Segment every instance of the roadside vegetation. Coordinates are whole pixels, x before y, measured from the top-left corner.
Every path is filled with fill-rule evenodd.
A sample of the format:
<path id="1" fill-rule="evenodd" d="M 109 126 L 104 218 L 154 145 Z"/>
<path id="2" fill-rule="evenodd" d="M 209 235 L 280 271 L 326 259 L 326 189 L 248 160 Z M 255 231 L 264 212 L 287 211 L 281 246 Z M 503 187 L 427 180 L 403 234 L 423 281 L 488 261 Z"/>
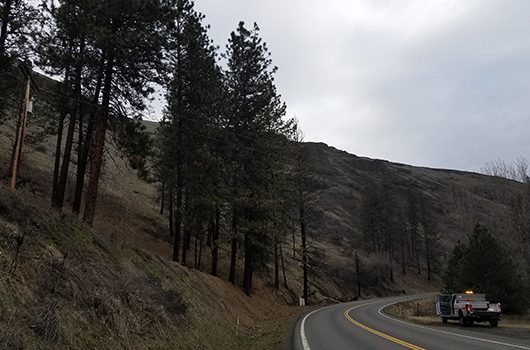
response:
<path id="1" fill-rule="evenodd" d="M 507 250 L 500 244 L 489 230 L 478 224 L 466 242 L 458 242 L 447 262 L 447 267 L 443 276 L 444 290 L 449 293 L 461 293 L 467 289 L 486 294 L 489 301 L 501 303 L 504 314 L 523 314 L 528 313 L 530 293 L 530 284 L 528 278 L 525 279 L 521 273 L 521 269 L 516 266 Z"/>
<path id="2" fill-rule="evenodd" d="M 227 282 L 185 268 L 105 234 L 101 234 L 76 222 L 75 218 L 64 218 L 52 210 L 24 205 L 33 195 L 24 191 L 14 194 L 0 188 L 0 320 L 0 349 L 55 349 L 59 348 L 80 349 L 94 348 L 117 349 L 187 349 L 194 348 L 209 349 L 228 348 L 239 349 L 258 348 L 271 350 L 280 348 L 285 338 L 292 320 L 301 310 L 275 303 L 273 295 L 263 290 L 255 295 L 252 302 Z"/>
<path id="3" fill-rule="evenodd" d="M 50 203 L 56 211 L 77 215 L 80 222 L 93 225 L 97 217 L 105 164 L 114 161 L 115 150 L 142 179 L 158 188 L 161 214 L 166 217 L 167 234 L 173 245 L 172 260 L 196 269 L 208 262 L 212 276 L 219 276 L 219 261 L 226 252 L 222 243 L 229 241 L 230 272 L 228 279 L 233 285 L 241 285 L 247 295 L 252 295 L 254 276 L 273 266 L 275 290 L 280 290 L 280 276 L 285 274 L 284 254 L 286 237 L 298 230 L 302 244 L 299 250 L 304 282 L 303 299 L 308 299 L 308 238 L 312 229 L 310 219 L 312 208 L 307 196 L 313 187 L 312 180 L 299 168 L 305 153 L 295 142 L 302 137 L 297 121 L 286 117 L 286 106 L 276 89 L 274 78 L 277 69 L 255 23 L 249 26 L 241 21 L 229 36 L 226 51 L 222 53 L 209 37 L 205 16 L 196 10 L 193 1 L 183 0 L 164 1 L 144 0 L 127 3 L 120 1 L 43 1 L 38 5 L 21 0 L 2 2 L 2 37 L 11 42 L 23 41 L 24 45 L 4 46 L 1 52 L 3 83 L 11 76 L 18 77 L 3 98 L 14 102 L 0 120 L 12 129 L 13 145 L 7 173 L 12 189 L 16 187 L 24 151 L 32 135 L 41 134 L 38 142 L 55 137 Z M 148 102 L 157 87 L 165 95 L 167 103 L 158 128 L 149 138 L 141 121 L 146 116 Z M 58 78 L 59 82 L 51 84 L 34 72 L 26 58 L 31 59 L 39 69 Z M 20 24 L 13 16 L 21 11 L 35 19 Z M 31 111 L 31 130 L 26 130 Z M 286 277 L 282 287 L 288 289 Z M 33 102 L 35 110 L 28 110 Z M 244 263 L 237 263 L 241 255 Z"/>

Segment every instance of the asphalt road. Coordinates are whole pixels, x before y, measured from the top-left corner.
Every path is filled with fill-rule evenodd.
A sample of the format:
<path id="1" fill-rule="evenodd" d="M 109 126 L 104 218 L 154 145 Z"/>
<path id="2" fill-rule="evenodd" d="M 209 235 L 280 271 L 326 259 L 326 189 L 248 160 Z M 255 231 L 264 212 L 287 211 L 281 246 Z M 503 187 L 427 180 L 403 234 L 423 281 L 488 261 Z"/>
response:
<path id="1" fill-rule="evenodd" d="M 294 328 L 291 340 L 291 350 L 351 350 L 364 349 L 391 350 L 406 349 L 421 350 L 425 349 L 444 350 L 466 350 L 517 349 L 530 350 L 530 340 L 517 339 L 488 333 L 486 328 L 477 329 L 461 327 L 457 324 L 434 326 L 423 326 L 411 324 L 384 314 L 381 310 L 386 306 L 398 301 L 411 299 L 407 296 L 355 302 L 335 305 L 318 309 L 301 317 Z"/>

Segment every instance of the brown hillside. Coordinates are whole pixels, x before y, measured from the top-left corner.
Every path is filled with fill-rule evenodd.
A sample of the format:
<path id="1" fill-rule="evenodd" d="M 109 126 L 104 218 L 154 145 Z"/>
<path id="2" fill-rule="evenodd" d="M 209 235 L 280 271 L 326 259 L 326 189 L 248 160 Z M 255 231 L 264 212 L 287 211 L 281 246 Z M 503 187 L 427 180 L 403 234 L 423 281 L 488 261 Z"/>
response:
<path id="1" fill-rule="evenodd" d="M 469 172 L 418 167 L 355 156 L 320 143 L 308 143 L 304 145 L 309 155 L 310 167 L 323 188 L 318 194 L 318 207 L 323 212 L 321 221 L 314 230 L 314 239 L 319 247 L 324 247 L 320 261 L 328 262 L 319 276 L 323 278 L 331 273 L 335 285 L 348 295 L 354 295 L 353 250 L 362 250 L 361 260 L 365 262 L 367 268 L 374 275 L 385 265 L 383 257 L 368 254 L 362 238 L 360 219 L 361 196 L 363 192 L 384 181 L 388 181 L 398 205 L 405 207 L 409 191 L 416 191 L 426 198 L 431 206 L 443 250 L 446 256 L 458 240 L 464 241 L 476 223 L 483 223 L 492 229 L 500 239 L 517 255 L 517 241 L 510 223 L 510 209 L 508 205 L 516 193 L 522 190 L 522 184 L 509 180 Z M 384 288 L 388 291 L 400 291 L 411 292 L 417 289 L 426 289 L 439 288 L 439 277 L 431 284 L 426 284 L 425 272 L 419 277 L 412 268 L 407 276 L 397 275 L 396 283 L 387 283 Z M 381 293 L 381 289 L 375 288 L 375 293 Z M 423 273 L 426 267 L 422 262 Z"/>
<path id="2" fill-rule="evenodd" d="M 303 310 L 287 304 L 290 295 L 271 289 L 268 276 L 256 281 L 256 288 L 251 298 L 245 296 L 241 289 L 227 282 L 226 256 L 221 257 L 219 278 L 208 275 L 208 259 L 204 259 L 200 269 L 192 269 L 170 261 L 171 246 L 166 227 L 166 218 L 160 214 L 155 187 L 140 180 L 121 158 L 113 145 L 108 145 L 110 155 L 105 165 L 94 228 L 83 226 L 78 219 L 70 215 L 76 164 L 73 156 L 63 214 L 50 209 L 51 182 L 55 149 L 55 135 L 34 143 L 47 118 L 54 118 L 54 112 L 45 102 L 49 96 L 41 92 L 37 96 L 35 115 L 30 119 L 16 193 L 7 189 L 9 163 L 16 120 L 15 113 L 0 126 L 0 279 L 0 350 L 25 349 L 212 349 L 277 349 L 281 347 L 293 318 Z M 47 78 L 40 77 L 46 84 L 51 83 Z"/>

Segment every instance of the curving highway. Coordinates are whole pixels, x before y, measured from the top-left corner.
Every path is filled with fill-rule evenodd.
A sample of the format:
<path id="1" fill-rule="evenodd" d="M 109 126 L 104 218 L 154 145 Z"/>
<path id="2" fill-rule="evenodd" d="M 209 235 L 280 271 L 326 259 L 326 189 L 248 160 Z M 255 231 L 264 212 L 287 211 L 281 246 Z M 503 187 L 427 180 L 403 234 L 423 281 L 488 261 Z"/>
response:
<path id="1" fill-rule="evenodd" d="M 515 349 L 530 350 L 530 340 L 510 338 L 500 335 L 489 334 L 486 328 L 464 328 L 455 324 L 435 326 L 423 326 L 411 324 L 387 315 L 382 311 L 387 305 L 412 298 L 408 296 L 362 301 L 342 304 L 321 308 L 304 315 L 297 323 L 293 331 L 290 348 L 294 350 L 364 350 L 368 349 L 387 350 L 411 349 L 416 350 L 489 350 L 498 349 L 502 350 Z M 422 295 L 415 298 L 426 297 Z"/>

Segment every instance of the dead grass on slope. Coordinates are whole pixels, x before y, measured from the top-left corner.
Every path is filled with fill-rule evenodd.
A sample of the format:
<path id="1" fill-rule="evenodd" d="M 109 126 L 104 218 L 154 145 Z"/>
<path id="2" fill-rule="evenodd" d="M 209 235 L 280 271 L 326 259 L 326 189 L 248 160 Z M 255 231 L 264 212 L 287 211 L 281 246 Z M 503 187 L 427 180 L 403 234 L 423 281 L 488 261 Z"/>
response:
<path id="1" fill-rule="evenodd" d="M 171 246 L 167 236 L 166 219 L 159 214 L 153 186 L 141 181 L 117 158 L 107 161 L 99 199 L 95 225 L 91 228 L 85 227 L 69 214 L 69 206 L 72 195 L 73 179 L 69 178 L 64 215 L 49 210 L 51 172 L 53 160 L 53 146 L 51 141 L 36 150 L 25 149 L 17 193 L 13 194 L 0 187 L 0 202 L 5 203 L 0 213 L 0 349 L 96 349 L 278 349 L 285 338 L 293 316 L 301 312 L 299 308 L 284 305 L 285 299 L 261 280 L 256 280 L 256 291 L 252 298 L 245 297 L 240 289 L 223 280 L 169 261 Z M 5 177 L 10 151 L 10 141 L 0 136 L 0 171 Z M 220 260 L 220 274 L 227 273 L 228 259 Z M 203 260 L 203 271 L 208 271 L 208 258 Z M 72 178 L 75 173 L 75 161 L 69 171 Z M 18 255 L 16 247 L 22 236 L 22 242 Z M 15 260 L 14 273 L 9 272 Z"/>

